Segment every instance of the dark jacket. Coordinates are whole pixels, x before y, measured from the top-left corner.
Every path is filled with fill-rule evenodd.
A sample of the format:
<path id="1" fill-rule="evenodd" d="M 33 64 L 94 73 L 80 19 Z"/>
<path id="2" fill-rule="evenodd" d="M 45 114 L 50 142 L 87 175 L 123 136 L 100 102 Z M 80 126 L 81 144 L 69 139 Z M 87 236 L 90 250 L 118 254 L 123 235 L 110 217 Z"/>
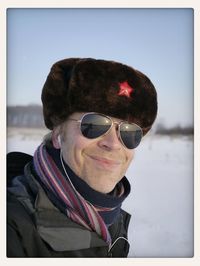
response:
<path id="1" fill-rule="evenodd" d="M 110 247 L 96 232 L 92 232 L 72 221 L 53 204 L 43 189 L 34 176 L 32 166 L 32 157 L 28 155 L 19 153 L 12 153 L 7 156 L 8 174 L 7 211 L 7 256 L 10 257 L 127 257 L 129 249 L 129 244 L 127 240 L 127 232 L 130 219 L 130 215 L 122 210 L 118 220 L 108 228 L 112 239 L 112 244 Z M 24 175 L 22 172 L 24 167 Z"/>

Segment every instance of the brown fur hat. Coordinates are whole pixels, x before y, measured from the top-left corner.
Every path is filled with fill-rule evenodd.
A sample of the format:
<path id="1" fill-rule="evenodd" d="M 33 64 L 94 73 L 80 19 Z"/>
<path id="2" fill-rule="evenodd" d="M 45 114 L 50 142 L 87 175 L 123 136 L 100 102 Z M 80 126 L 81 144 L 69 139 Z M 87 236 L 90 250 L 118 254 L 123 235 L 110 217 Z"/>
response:
<path id="1" fill-rule="evenodd" d="M 69 58 L 58 62 L 53 65 L 44 85 L 42 93 L 43 111 L 45 123 L 48 129 L 52 129 L 66 120 L 68 116 L 75 112 L 96 112 L 101 113 L 121 119 L 136 123 L 143 129 L 145 135 L 151 127 L 156 117 L 157 111 L 157 94 L 155 89 L 149 78 L 140 72 L 126 65 L 112 61 L 100 60 L 89 58 Z"/>

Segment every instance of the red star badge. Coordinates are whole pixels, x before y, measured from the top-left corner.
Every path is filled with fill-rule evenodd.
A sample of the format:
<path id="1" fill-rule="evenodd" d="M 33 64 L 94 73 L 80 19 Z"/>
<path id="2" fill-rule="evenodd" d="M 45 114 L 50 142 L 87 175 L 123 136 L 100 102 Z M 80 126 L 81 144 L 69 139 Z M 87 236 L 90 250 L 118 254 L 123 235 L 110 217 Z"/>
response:
<path id="1" fill-rule="evenodd" d="M 127 81 L 126 81 L 124 82 L 123 82 L 119 84 L 120 86 L 120 91 L 118 93 L 119 96 L 125 96 L 129 98 L 131 97 L 130 95 L 133 90 L 132 86 L 131 88 Z"/>

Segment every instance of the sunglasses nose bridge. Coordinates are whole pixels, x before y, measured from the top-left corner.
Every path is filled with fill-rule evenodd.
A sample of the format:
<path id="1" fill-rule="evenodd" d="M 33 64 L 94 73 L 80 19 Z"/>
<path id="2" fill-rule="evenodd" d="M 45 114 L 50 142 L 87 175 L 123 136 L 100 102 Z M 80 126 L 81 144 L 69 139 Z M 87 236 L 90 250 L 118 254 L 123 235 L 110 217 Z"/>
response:
<path id="1" fill-rule="evenodd" d="M 114 124 L 117 135 L 121 142 L 120 129 L 121 122 L 119 122 L 113 121 L 113 126 Z"/>
<path id="2" fill-rule="evenodd" d="M 113 121 L 113 124 L 117 126 L 114 127 L 118 130 L 120 123 L 115 121 Z"/>
<path id="3" fill-rule="evenodd" d="M 110 149 L 114 149 L 116 150 L 121 149 L 121 140 L 120 135 L 118 129 L 119 123 L 116 122 L 110 119 L 111 123 L 109 128 L 106 133 L 102 135 L 102 139 L 101 137 L 100 140 L 101 145 L 105 146 Z"/>

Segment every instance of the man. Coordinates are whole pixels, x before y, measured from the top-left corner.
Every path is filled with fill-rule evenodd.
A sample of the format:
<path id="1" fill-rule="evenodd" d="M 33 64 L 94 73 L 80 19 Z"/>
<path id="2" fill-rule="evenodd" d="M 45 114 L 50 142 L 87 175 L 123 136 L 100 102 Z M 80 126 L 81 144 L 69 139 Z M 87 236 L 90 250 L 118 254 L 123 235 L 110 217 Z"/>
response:
<path id="1" fill-rule="evenodd" d="M 157 97 L 155 89 L 150 80 L 142 73 L 128 66 L 116 62 L 103 60 L 71 58 L 60 61 L 54 64 L 43 87 L 42 96 L 44 119 L 46 125 L 51 131 L 41 144 L 36 150 L 33 158 L 29 155 L 18 153 L 8 154 L 8 184 L 7 253 L 8 257 L 127 257 L 129 248 L 127 234 L 130 215 L 121 209 L 122 203 L 130 192 L 130 184 L 124 175 L 134 156 L 134 150 L 139 144 L 142 138 L 151 128 L 157 113 Z"/>

